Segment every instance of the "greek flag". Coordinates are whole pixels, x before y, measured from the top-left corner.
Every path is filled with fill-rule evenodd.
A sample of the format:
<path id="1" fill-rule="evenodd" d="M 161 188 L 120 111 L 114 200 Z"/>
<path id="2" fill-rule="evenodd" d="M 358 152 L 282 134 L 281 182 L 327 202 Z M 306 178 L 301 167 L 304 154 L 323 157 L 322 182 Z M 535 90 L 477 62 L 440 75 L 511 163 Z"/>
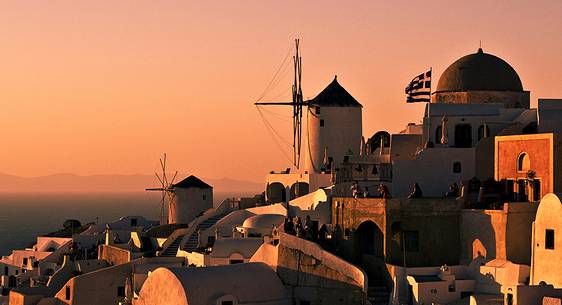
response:
<path id="1" fill-rule="evenodd" d="M 407 94 L 407 103 L 420 102 L 430 102 L 431 88 L 431 68 L 429 71 L 421 74 L 415 77 L 405 89 L 405 93 Z"/>

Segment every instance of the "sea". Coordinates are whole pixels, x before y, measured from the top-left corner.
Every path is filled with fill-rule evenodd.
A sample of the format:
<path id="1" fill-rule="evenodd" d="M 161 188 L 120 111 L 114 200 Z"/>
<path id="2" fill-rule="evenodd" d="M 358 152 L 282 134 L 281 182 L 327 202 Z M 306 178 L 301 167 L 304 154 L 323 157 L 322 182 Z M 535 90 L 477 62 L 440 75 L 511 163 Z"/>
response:
<path id="1" fill-rule="evenodd" d="M 160 194 L 156 192 L 99 193 L 69 192 L 62 193 L 56 192 L 43 192 L 37 193 L 28 192 L 24 193 L 0 193 L 0 255 L 9 255 L 13 249 L 21 249 L 32 246 L 38 236 L 61 229 L 65 219 L 77 219 L 83 224 L 96 221 L 103 223 L 114 221 L 124 216 L 143 216 L 149 219 L 158 220 L 160 212 Z M 214 197 L 215 207 L 227 197 L 235 197 L 246 196 L 250 194 L 220 193 L 215 192 Z"/>

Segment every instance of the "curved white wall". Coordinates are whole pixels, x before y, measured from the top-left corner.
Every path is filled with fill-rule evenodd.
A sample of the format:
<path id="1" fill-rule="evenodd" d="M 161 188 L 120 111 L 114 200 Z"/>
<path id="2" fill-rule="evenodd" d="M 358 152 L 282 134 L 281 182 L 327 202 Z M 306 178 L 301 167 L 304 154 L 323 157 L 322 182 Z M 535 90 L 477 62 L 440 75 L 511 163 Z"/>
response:
<path id="1" fill-rule="evenodd" d="M 325 148 L 328 147 L 328 156 L 333 158 L 337 168 L 343 159 L 350 149 L 355 156 L 360 152 L 362 129 L 362 107 L 321 107 L 318 115 L 316 109 L 319 106 L 310 106 L 307 111 L 307 138 L 303 143 L 305 154 L 305 168 L 309 173 L 320 172 L 321 168 L 323 164 Z M 320 125 L 323 120 L 323 126 Z"/>

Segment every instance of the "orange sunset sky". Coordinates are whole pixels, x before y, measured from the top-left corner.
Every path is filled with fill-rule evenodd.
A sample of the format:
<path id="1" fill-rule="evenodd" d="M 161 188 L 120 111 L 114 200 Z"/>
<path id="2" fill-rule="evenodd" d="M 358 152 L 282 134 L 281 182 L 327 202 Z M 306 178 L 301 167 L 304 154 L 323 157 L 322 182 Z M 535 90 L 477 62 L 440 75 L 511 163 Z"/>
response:
<path id="1" fill-rule="evenodd" d="M 421 121 L 424 104 L 405 104 L 404 88 L 415 75 L 433 66 L 435 87 L 441 72 L 457 58 L 476 51 L 481 40 L 484 51 L 499 56 L 511 64 L 519 74 L 526 90 L 530 90 L 533 108 L 538 97 L 562 97 L 562 1 L 334 1 L 121 1 L 1 1 L 0 10 L 0 173 L 24 176 L 37 176 L 57 173 L 94 174 L 150 174 L 157 168 L 160 155 L 167 151 L 171 168 L 205 177 L 224 177 L 260 181 L 268 171 L 286 168 L 289 164 L 267 132 L 253 103 L 263 91 L 297 37 L 301 39 L 303 62 L 303 90 L 306 98 L 313 98 L 337 75 L 340 82 L 363 106 L 364 135 L 369 137 L 377 130 L 398 131 L 408 123 Z M 290 139 L 290 122 L 276 117 L 285 116 L 289 120 L 290 108 L 270 109 L 278 114 L 269 118 L 275 127 Z M 269 97 L 289 98 L 291 79 L 288 73 Z"/>

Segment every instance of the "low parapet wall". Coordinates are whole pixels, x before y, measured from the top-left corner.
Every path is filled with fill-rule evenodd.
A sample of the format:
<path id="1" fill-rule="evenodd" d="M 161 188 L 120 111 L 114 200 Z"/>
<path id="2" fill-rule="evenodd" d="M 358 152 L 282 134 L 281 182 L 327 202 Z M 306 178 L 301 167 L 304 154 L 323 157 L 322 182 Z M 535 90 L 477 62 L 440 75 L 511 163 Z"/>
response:
<path id="1" fill-rule="evenodd" d="M 290 252 L 295 251 L 300 252 L 305 255 L 310 257 L 314 262 L 315 266 L 300 266 L 301 270 L 305 271 L 308 273 L 327 278 L 344 283 L 354 285 L 366 291 L 367 289 L 367 278 L 364 271 L 348 262 L 324 250 L 315 243 L 284 233 L 280 233 L 279 244 L 282 251 L 284 247 Z M 288 264 L 293 263 L 290 256 L 280 256 L 279 259 L 287 261 Z"/>
<path id="2" fill-rule="evenodd" d="M 351 288 L 352 286 L 364 292 L 367 290 L 367 277 L 364 271 L 350 263 L 324 250 L 315 243 L 281 232 L 280 232 L 277 246 L 269 243 L 265 242 L 251 259 L 251 262 L 258 261 L 263 262 L 271 266 L 279 275 L 287 285 L 302 286 L 316 286 L 320 288 Z"/>
<path id="3" fill-rule="evenodd" d="M 128 250 L 113 246 L 109 245 L 100 245 L 98 249 L 98 259 L 107 261 L 111 265 L 118 265 L 130 262 L 131 260 L 131 252 Z"/>

